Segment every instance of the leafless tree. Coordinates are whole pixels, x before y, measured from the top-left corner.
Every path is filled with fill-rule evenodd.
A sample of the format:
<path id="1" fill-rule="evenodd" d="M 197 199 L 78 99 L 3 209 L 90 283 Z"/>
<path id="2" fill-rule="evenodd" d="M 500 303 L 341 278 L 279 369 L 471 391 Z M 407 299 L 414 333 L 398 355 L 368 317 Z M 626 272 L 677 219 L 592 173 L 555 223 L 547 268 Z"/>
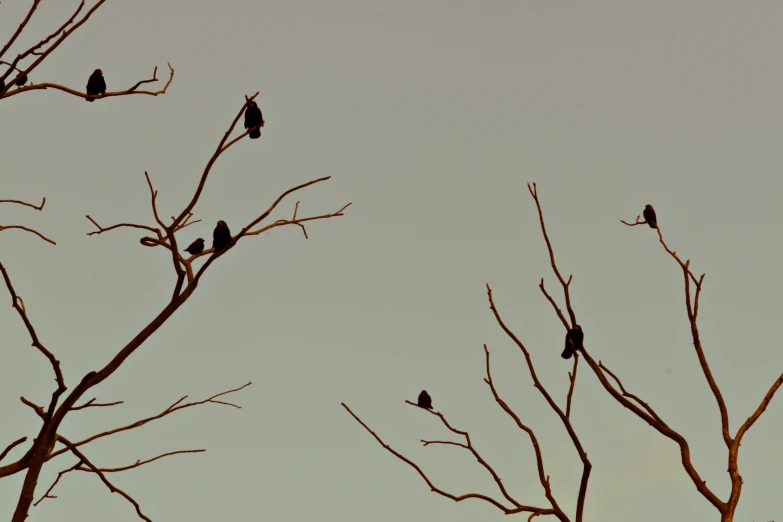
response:
<path id="1" fill-rule="evenodd" d="M 185 257 L 178 243 L 177 232 L 201 220 L 192 218 L 212 168 L 221 155 L 258 127 L 251 128 L 231 139 L 232 134 L 248 103 L 257 97 L 257 93 L 245 99 L 203 170 L 196 188 L 188 203 L 169 220 L 162 219 L 156 202 L 158 194 L 147 172 L 144 177 L 149 188 L 153 224 L 120 223 L 103 227 L 88 214 L 87 218 L 95 228 L 87 235 L 97 235 L 121 228 L 141 229 L 145 234 L 140 241 L 142 245 L 166 251 L 175 275 L 171 297 L 152 321 L 117 351 L 110 361 L 97 370 L 88 372 L 69 390 L 58 359 L 39 337 L 21 295 L 17 290 L 6 267 L 0 261 L 0 271 L 11 299 L 11 303 L 30 336 L 33 347 L 49 361 L 55 376 L 56 385 L 48 405 L 42 406 L 22 397 L 22 403 L 32 409 L 41 421 L 41 427 L 30 444 L 25 435 L 6 445 L 0 444 L 0 461 L 6 459 L 17 449 L 26 447 L 26 451 L 12 462 L 0 466 L 0 479 L 19 473 L 26 474 L 11 522 L 24 522 L 32 506 L 48 498 L 56 498 L 52 493 L 63 476 L 73 471 L 81 471 L 95 474 L 111 492 L 119 493 L 133 505 L 139 517 L 149 522 L 136 500 L 111 482 L 107 475 L 141 466 L 171 455 L 201 452 L 205 449 L 186 449 L 168 452 L 121 467 L 111 468 L 101 467 L 85 454 L 85 447 L 95 440 L 139 427 L 184 409 L 209 403 L 240 408 L 223 398 L 247 387 L 250 383 L 192 402 L 185 402 L 187 394 L 159 413 L 131 423 L 95 434 L 82 440 L 72 441 L 59 431 L 64 418 L 72 412 L 92 408 L 117 406 L 123 401 L 97 402 L 95 397 L 78 404 L 91 389 L 107 379 L 192 296 L 209 267 L 230 251 L 240 240 L 259 235 L 272 228 L 291 225 L 299 226 L 307 239 L 306 222 L 341 216 L 350 203 L 334 212 L 302 217 L 298 215 L 299 201 L 295 203 L 292 217 L 271 222 L 266 220 L 287 196 L 312 185 L 329 180 L 328 176 L 305 182 L 285 191 L 233 236 L 228 247 L 216 253 L 211 247 L 198 254 Z M 54 32 L 10 61 L 2 60 L 35 13 L 41 0 L 33 0 L 28 13 L 0 51 L 0 68 L 4 65 L 8 67 L 1 76 L 0 100 L 5 101 L 16 95 L 35 90 L 56 89 L 74 96 L 86 98 L 85 92 L 54 83 L 30 83 L 19 79 L 29 76 L 60 44 L 89 19 L 106 0 L 97 0 L 87 12 L 82 14 L 85 4 L 83 0 L 70 18 Z M 44 465 L 66 453 L 75 457 L 77 463 L 62 470 L 49 488 L 34 501 L 37 483 Z M 163 88 L 157 91 L 138 90 L 141 85 L 158 81 L 156 69 L 152 79 L 140 81 L 125 91 L 109 92 L 96 97 L 96 102 L 105 98 L 141 94 L 156 96 L 165 93 L 175 74 L 170 65 L 170 76 Z M 13 224 L 0 227 L 0 231 L 18 230 L 34 234 L 55 246 L 55 241 L 33 228 Z M 1 204 L 14 204 L 42 211 L 46 201 L 44 197 L 39 205 L 15 199 L 0 199 Z"/>
<path id="2" fill-rule="evenodd" d="M 498 324 L 505 333 L 522 351 L 534 384 L 551 408 L 562 421 L 583 464 L 583 470 L 573 518 L 564 512 L 551 492 L 549 478 L 545 472 L 543 455 L 534 434 L 500 397 L 490 375 L 489 352 L 485 344 L 486 362 L 486 381 L 495 400 L 500 406 L 531 439 L 536 458 L 539 478 L 550 506 L 531 506 L 518 501 L 504 486 L 499 476 L 471 444 L 468 432 L 455 429 L 446 420 L 443 413 L 424 411 L 438 417 L 451 432 L 465 437 L 465 443 L 438 441 L 421 441 L 426 446 L 432 444 L 447 444 L 459 446 L 471 452 L 482 466 L 492 475 L 505 502 L 484 495 L 473 493 L 454 495 L 437 488 L 418 465 L 390 447 L 344 403 L 342 405 L 384 448 L 414 468 L 434 492 L 456 501 L 474 498 L 490 503 L 505 513 L 529 513 L 528 521 L 539 515 L 553 515 L 563 522 L 582 522 L 591 465 L 570 421 L 571 400 L 575 384 L 579 359 L 583 356 L 590 369 L 610 396 L 659 433 L 678 445 L 682 466 L 700 494 L 719 511 L 721 522 L 732 522 L 740 497 L 743 481 L 739 471 L 738 460 L 740 445 L 743 437 L 766 409 L 776 392 L 783 383 L 783 373 L 774 381 L 756 409 L 732 436 L 729 426 L 728 411 L 719 387 L 710 369 L 701 343 L 697 321 L 699 310 L 699 299 L 704 283 L 704 273 L 697 277 L 690 267 L 690 260 L 683 261 L 664 241 L 659 224 L 656 234 L 664 250 L 677 264 L 683 275 L 686 314 L 689 322 L 694 349 L 705 379 L 715 398 L 720 414 L 722 436 L 727 449 L 728 473 L 731 484 L 730 496 L 723 501 L 703 480 L 691 460 L 689 444 L 685 437 L 673 428 L 644 400 L 626 389 L 619 378 L 601 361 L 596 362 L 590 355 L 586 347 L 576 352 L 572 370 L 569 374 L 570 384 L 564 411 L 552 398 L 536 375 L 530 352 L 522 342 L 503 321 L 494 303 L 491 289 L 487 286 L 487 293 L 490 307 Z M 570 293 L 571 275 L 566 279 L 557 264 L 553 247 L 546 228 L 543 212 L 535 183 L 527 185 L 537 207 L 541 229 L 554 275 L 562 288 L 566 314 L 546 288 L 542 277 L 539 287 L 567 331 L 578 324 Z M 638 215 L 634 222 L 621 221 L 630 228 L 647 223 Z"/>

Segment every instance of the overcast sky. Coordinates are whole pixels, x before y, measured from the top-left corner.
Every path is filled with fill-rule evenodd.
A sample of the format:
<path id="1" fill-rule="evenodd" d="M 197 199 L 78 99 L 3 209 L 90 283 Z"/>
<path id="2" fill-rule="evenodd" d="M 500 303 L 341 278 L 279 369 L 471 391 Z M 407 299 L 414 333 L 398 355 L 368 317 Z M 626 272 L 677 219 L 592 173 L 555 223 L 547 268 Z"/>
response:
<path id="1" fill-rule="evenodd" d="M 475 444 L 520 502 L 546 506 L 530 442 L 493 400 L 484 379 L 483 342 L 491 349 L 497 390 L 538 435 L 555 496 L 572 518 L 582 466 L 561 424 L 532 386 L 522 355 L 497 326 L 488 307 L 484 284 L 491 283 L 501 315 L 529 348 L 543 384 L 564 405 L 571 364 L 560 359 L 565 330 L 537 288 L 541 276 L 559 300 L 527 182 L 537 183 L 561 269 L 573 275 L 572 298 L 589 350 L 691 442 L 692 460 L 709 487 L 726 500 L 730 487 L 717 405 L 697 364 L 684 308 L 682 273 L 648 227 L 623 227 L 651 202 L 670 246 L 706 276 L 699 319 L 705 351 L 730 410 L 732 433 L 750 415 L 783 368 L 776 324 L 780 321 L 781 177 L 783 3 L 767 1 L 412 1 L 109 1 L 29 78 L 83 89 L 90 72 L 101 67 L 110 91 L 127 88 L 170 62 L 177 72 L 167 95 L 111 98 L 90 104 L 57 90 L 28 92 L 0 102 L 0 198 L 48 199 L 44 212 L 3 204 L 0 223 L 31 225 L 57 241 L 56 247 L 16 230 L 1 233 L 0 254 L 43 342 L 60 360 L 70 389 L 87 371 L 99 369 L 166 304 L 175 278 L 165 250 L 141 247 L 139 231 L 125 229 L 93 237 L 86 213 L 104 225 L 131 220 L 153 225 L 144 170 L 156 184 L 162 216 L 177 214 L 190 199 L 206 162 L 247 95 L 257 91 L 266 122 L 261 140 L 237 143 L 215 166 L 195 213 L 202 222 L 180 232 L 181 244 L 209 235 L 220 218 L 236 233 L 290 186 L 330 174 L 333 178 L 286 200 L 272 219 L 289 218 L 298 199 L 300 215 L 328 213 L 352 201 L 345 217 L 310 224 L 308 241 L 295 226 L 245 240 L 213 264 L 192 299 L 112 376 L 86 396 L 125 404 L 71 413 L 60 431 L 72 441 L 158 413 L 185 394 L 195 401 L 251 381 L 253 385 L 232 397 L 243 409 L 211 405 L 186 410 L 83 448 L 96 465 L 113 468 L 173 450 L 207 448 L 207 453 L 172 457 L 109 478 L 139 501 L 144 513 L 156 522 L 213 520 L 427 522 L 502 521 L 506 515 L 479 500 L 454 503 L 431 492 L 415 471 L 383 449 L 339 404 L 344 400 L 395 449 L 416 460 L 436 484 L 456 494 L 478 491 L 502 498 L 475 459 L 458 447 L 421 447 L 420 438 L 457 440 L 433 417 L 403 403 L 424 388 L 455 427 L 472 432 Z M 678 448 L 614 401 L 586 367 L 580 368 L 572 419 L 593 465 L 584 521 L 719 520 L 682 469 Z M 18 396 L 44 404 L 54 387 L 50 370 L 1 290 L 0 445 L 37 432 L 39 421 Z M 781 520 L 783 397 L 777 397 L 743 441 L 739 465 L 745 483 L 735 521 Z M 139 520 L 132 506 L 89 473 L 65 475 L 51 499 L 31 510 L 29 521 Z M 10 58 L 62 23 L 78 1 L 44 1 Z M 7 40 L 31 2 L 6 0 L 0 6 L 0 40 Z M 0 483 L 0 520 L 11 519 L 23 477 L 21 473 Z M 36 499 L 74 459 L 61 457 L 47 464 L 38 484 Z"/>

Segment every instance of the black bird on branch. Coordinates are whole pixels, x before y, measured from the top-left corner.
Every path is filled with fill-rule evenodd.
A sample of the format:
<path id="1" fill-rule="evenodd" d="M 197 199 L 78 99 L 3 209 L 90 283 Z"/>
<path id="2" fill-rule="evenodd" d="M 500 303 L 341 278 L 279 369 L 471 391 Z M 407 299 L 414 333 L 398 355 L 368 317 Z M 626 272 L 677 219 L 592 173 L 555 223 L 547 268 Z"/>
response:
<path id="1" fill-rule="evenodd" d="M 256 139 L 260 138 L 261 134 L 260 128 L 264 126 L 264 122 L 261 110 L 260 109 L 255 101 L 250 101 L 245 111 L 244 118 L 244 125 L 245 129 L 250 129 L 257 126 L 261 126 L 249 133 L 249 139 Z"/>
<path id="2" fill-rule="evenodd" d="M 101 69 L 96 69 L 89 78 L 86 89 L 88 96 L 85 101 L 93 102 L 95 98 L 93 96 L 105 94 L 106 90 L 106 84 Z"/>
<path id="3" fill-rule="evenodd" d="M 583 348 L 584 335 L 581 326 L 577 325 L 567 332 L 565 340 L 565 348 L 561 355 L 562 358 L 566 359 L 570 359 L 575 351 Z"/>
<path id="4" fill-rule="evenodd" d="M 22 73 L 15 81 L 15 85 L 20 86 L 22 86 L 26 84 L 28 80 L 28 77 L 26 73 Z"/>
<path id="5" fill-rule="evenodd" d="M 643 216 L 650 227 L 650 228 L 657 229 L 657 220 L 655 211 L 651 205 L 647 204 L 644 209 Z"/>
<path id="6" fill-rule="evenodd" d="M 418 397 L 417 406 L 427 409 L 433 409 L 432 404 L 432 400 L 430 396 L 426 390 L 422 390 Z"/>
<path id="7" fill-rule="evenodd" d="M 203 238 L 198 238 L 184 250 L 192 255 L 201 254 L 203 252 L 205 245 Z"/>
<path id="8" fill-rule="evenodd" d="M 226 223 L 227 222 L 221 220 L 217 222 L 217 224 L 213 232 L 213 247 L 216 253 L 218 253 L 226 248 L 232 242 L 232 237 L 229 228 Z"/>

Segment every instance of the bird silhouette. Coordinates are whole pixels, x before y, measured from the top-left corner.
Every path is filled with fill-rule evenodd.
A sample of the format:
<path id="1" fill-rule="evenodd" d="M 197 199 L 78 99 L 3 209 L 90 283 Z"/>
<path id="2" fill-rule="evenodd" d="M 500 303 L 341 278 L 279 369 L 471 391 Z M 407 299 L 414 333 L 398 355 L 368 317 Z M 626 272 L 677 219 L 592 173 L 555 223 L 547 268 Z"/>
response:
<path id="1" fill-rule="evenodd" d="M 28 79 L 28 78 L 27 74 L 23 72 L 15 81 L 15 85 L 20 86 L 22 86 L 27 83 Z"/>
<path id="2" fill-rule="evenodd" d="M 5 82 L 1 77 L 0 79 L 0 93 L 1 95 L 5 88 Z"/>
<path id="3" fill-rule="evenodd" d="M 187 247 L 185 251 L 193 255 L 201 254 L 203 252 L 205 245 L 203 238 L 198 238 Z"/>
<path id="4" fill-rule="evenodd" d="M 433 409 L 432 404 L 432 400 L 430 396 L 426 390 L 422 390 L 418 397 L 418 401 L 417 402 L 418 406 L 427 409 Z"/>
<path id="5" fill-rule="evenodd" d="M 85 100 L 89 102 L 93 102 L 95 98 L 93 96 L 105 94 L 106 90 L 106 84 L 101 69 L 96 69 L 89 78 L 86 88 L 86 91 L 89 96 Z"/>
<path id="6" fill-rule="evenodd" d="M 229 228 L 226 223 L 227 222 L 221 220 L 217 222 L 217 224 L 213 232 L 213 247 L 216 253 L 220 252 L 228 246 L 232 242 L 232 237 Z"/>
<path id="7" fill-rule="evenodd" d="M 255 101 L 250 101 L 247 106 L 244 116 L 244 128 L 249 129 L 258 125 L 262 127 L 264 126 L 264 122 L 261 110 L 260 109 Z M 261 135 L 261 131 L 259 127 L 249 133 L 249 138 L 254 139 L 258 139 Z"/>
<path id="8" fill-rule="evenodd" d="M 648 204 L 644 207 L 643 216 L 650 227 L 650 228 L 657 229 L 657 219 L 655 211 L 652 206 L 652 205 Z"/>
<path id="9" fill-rule="evenodd" d="M 562 358 L 566 359 L 570 359 L 575 351 L 583 348 L 583 343 L 584 335 L 581 326 L 577 325 L 575 327 L 567 332 L 565 340 L 565 348 L 561 355 Z"/>

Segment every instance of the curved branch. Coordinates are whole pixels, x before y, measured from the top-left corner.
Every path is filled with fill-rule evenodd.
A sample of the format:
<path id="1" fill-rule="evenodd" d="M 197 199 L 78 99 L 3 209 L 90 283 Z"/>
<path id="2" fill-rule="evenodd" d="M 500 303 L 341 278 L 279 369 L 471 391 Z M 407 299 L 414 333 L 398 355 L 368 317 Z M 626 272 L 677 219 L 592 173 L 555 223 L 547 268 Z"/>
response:
<path id="1" fill-rule="evenodd" d="M 398 458 L 416 470 L 432 491 L 442 496 L 458 502 L 472 498 L 482 500 L 493 505 L 506 514 L 511 514 L 525 512 L 541 512 L 544 514 L 551 512 L 551 510 L 529 506 L 522 505 L 511 508 L 506 507 L 496 500 L 485 495 L 474 493 L 470 493 L 458 496 L 437 488 L 418 465 L 401 454 L 392 448 L 387 444 L 356 415 L 352 411 L 345 403 L 340 403 L 356 421 L 364 427 L 366 431 L 372 435 L 378 442 L 383 447 Z"/>
<path id="2" fill-rule="evenodd" d="M 41 233 L 34 229 L 19 225 L 10 225 L 4 226 L 0 225 L 0 232 L 4 230 L 19 229 L 36 235 L 45 241 L 53 245 L 57 245 L 55 241 L 45 236 Z"/>
<path id="3" fill-rule="evenodd" d="M 98 95 L 90 95 L 62 85 L 48 82 L 31 84 L 18 87 L 5 93 L 1 98 L 7 98 L 27 91 L 53 89 L 61 91 L 81 98 L 98 100 L 106 98 L 141 94 L 152 96 L 165 95 L 174 77 L 174 69 L 168 64 L 170 71 L 169 79 L 162 89 L 156 91 L 142 90 L 136 90 L 138 86 L 148 83 L 160 81 L 157 77 L 157 67 L 155 67 L 153 78 L 137 82 L 134 86 L 129 89 L 120 91 L 111 91 Z"/>
<path id="4" fill-rule="evenodd" d="M 44 207 L 46 200 L 44 196 L 40 205 L 37 205 L 23 201 L 19 200 L 0 200 L 0 204 L 6 203 L 10 203 L 17 204 L 29 207 L 39 211 L 42 211 Z"/>

